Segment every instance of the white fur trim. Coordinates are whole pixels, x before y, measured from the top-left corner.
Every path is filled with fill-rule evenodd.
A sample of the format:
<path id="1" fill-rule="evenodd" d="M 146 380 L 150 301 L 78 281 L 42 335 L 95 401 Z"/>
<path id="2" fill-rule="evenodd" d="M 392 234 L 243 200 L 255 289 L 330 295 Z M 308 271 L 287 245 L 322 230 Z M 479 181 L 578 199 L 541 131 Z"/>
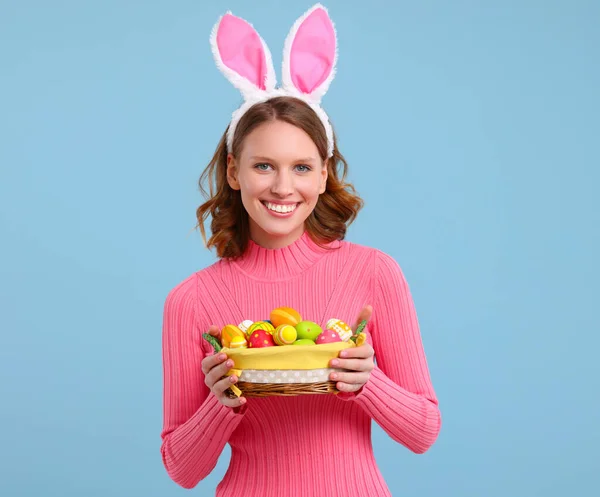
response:
<path id="1" fill-rule="evenodd" d="M 296 20 L 288 34 L 285 41 L 283 54 L 282 75 L 282 86 L 291 91 L 295 90 L 299 92 L 295 87 L 292 80 L 291 75 L 290 63 L 291 59 L 291 49 L 296 36 L 299 29 L 302 24 L 316 9 L 323 9 L 329 18 L 328 10 L 321 4 L 317 3 Z M 338 49 L 337 34 L 333 22 L 330 18 L 333 28 L 335 43 L 334 59 L 331 70 L 325 81 L 310 94 L 306 95 L 306 99 L 311 100 L 318 105 L 325 94 L 335 76 L 338 53 Z"/>
<path id="2" fill-rule="evenodd" d="M 225 15 L 234 15 L 228 10 L 224 15 L 220 17 L 213 27 L 210 37 L 211 50 L 216 64 L 218 68 L 233 85 L 241 92 L 245 99 L 254 97 L 259 93 L 264 92 L 260 88 L 238 73 L 225 65 L 220 54 L 217 43 L 217 35 L 219 26 Z M 275 72 L 270 51 L 267 45 L 251 24 L 244 20 L 252 27 L 259 37 L 265 54 L 267 73 L 265 79 L 265 86 L 268 91 L 275 88 L 276 82 Z"/>
<path id="3" fill-rule="evenodd" d="M 327 158 L 333 156 L 333 130 L 326 113 L 320 105 L 320 100 L 327 90 L 335 74 L 335 68 L 338 54 L 337 49 L 337 36 L 335 43 L 335 55 L 332 70 L 326 80 L 314 91 L 310 95 L 304 94 L 295 88 L 292 82 L 289 67 L 290 52 L 293 40 L 301 24 L 315 9 L 320 8 L 328 12 L 319 2 L 297 20 L 286 38 L 283 61 L 283 84 L 281 88 L 276 88 L 276 79 L 271 54 L 264 40 L 259 36 L 265 53 L 267 66 L 267 73 L 265 81 L 266 91 L 262 90 L 224 64 L 220 55 L 216 40 L 219 25 L 225 15 L 234 15 L 229 11 L 217 21 L 211 32 L 210 41 L 212 51 L 217 67 L 225 76 L 242 94 L 244 101 L 242 105 L 233 112 L 226 139 L 228 152 L 232 150 L 232 144 L 238 122 L 245 113 L 254 105 L 279 96 L 288 96 L 297 98 L 307 103 L 314 110 L 325 128 L 328 144 Z"/>
<path id="4" fill-rule="evenodd" d="M 265 82 L 265 87 L 267 92 L 274 90 L 277 82 L 273 63 L 271 53 L 267 45 L 260 35 L 259 36 L 260 40 L 262 44 L 265 55 L 266 60 L 267 72 Z"/>
<path id="5" fill-rule="evenodd" d="M 304 95 L 299 92 L 290 92 L 286 89 L 278 88 L 268 92 L 258 92 L 249 99 L 246 99 L 242 105 L 237 110 L 233 112 L 226 139 L 227 147 L 228 151 L 231 152 L 233 139 L 237 125 L 242 116 L 254 105 L 258 103 L 264 102 L 272 98 L 280 96 L 288 96 L 297 98 L 307 103 L 317 115 L 321 121 L 325 129 L 327 140 L 327 158 L 333 157 L 333 130 L 327 115 L 321 106 L 306 99 Z"/>
<path id="6" fill-rule="evenodd" d="M 274 89 L 267 92 L 261 91 L 256 93 L 248 98 L 246 98 L 241 106 L 233 112 L 227 135 L 227 148 L 229 152 L 231 152 L 233 139 L 237 125 L 242 116 L 254 105 L 258 103 L 264 102 L 272 98 L 279 96 L 283 96 L 285 93 L 280 89 Z"/>

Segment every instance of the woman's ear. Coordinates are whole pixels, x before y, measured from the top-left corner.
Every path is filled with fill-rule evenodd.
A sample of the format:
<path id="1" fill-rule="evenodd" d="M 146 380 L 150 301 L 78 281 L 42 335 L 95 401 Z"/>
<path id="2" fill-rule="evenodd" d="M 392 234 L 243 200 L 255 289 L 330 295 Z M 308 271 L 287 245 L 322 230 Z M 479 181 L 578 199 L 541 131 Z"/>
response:
<path id="1" fill-rule="evenodd" d="M 230 187 L 235 190 L 239 190 L 240 188 L 238 178 L 238 174 L 237 165 L 235 159 L 230 152 L 227 157 L 227 180 Z"/>
<path id="2" fill-rule="evenodd" d="M 326 190 L 328 175 L 328 171 L 329 159 L 326 159 L 323 164 L 321 174 L 321 179 L 320 194 L 323 194 Z"/>

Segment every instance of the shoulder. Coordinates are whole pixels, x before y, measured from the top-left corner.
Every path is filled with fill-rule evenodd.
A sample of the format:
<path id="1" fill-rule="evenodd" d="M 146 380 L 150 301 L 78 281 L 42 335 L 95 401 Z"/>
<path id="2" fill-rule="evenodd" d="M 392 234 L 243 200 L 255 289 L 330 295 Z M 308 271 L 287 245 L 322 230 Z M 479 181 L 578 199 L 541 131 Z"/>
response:
<path id="1" fill-rule="evenodd" d="M 361 270 L 370 275 L 372 283 L 379 291 L 385 292 L 390 288 L 407 287 L 407 282 L 403 271 L 397 260 L 390 254 L 380 249 L 347 241 L 342 241 L 342 246 L 346 246 L 347 254 L 356 254 L 352 258 L 357 270 Z"/>
<path id="2" fill-rule="evenodd" d="M 179 282 L 174 286 L 168 290 L 165 300 L 165 306 L 180 305 L 187 302 L 193 301 L 197 298 L 199 281 L 210 277 L 210 275 L 220 263 L 222 261 L 218 261 L 213 264 L 201 270 L 194 272 Z"/>
<path id="3" fill-rule="evenodd" d="M 376 248 L 365 245 L 352 242 L 350 241 L 344 240 L 340 242 L 340 247 L 345 249 L 346 253 L 360 255 L 370 259 L 373 265 L 373 269 L 377 271 L 388 269 L 400 270 L 400 267 L 396 259 L 388 253 Z"/>
<path id="4" fill-rule="evenodd" d="M 220 262 L 219 261 L 205 268 L 195 272 L 187 276 L 167 291 L 166 302 L 170 302 L 182 300 L 187 300 L 195 298 L 197 296 L 199 280 L 209 278 L 209 274 L 213 272 L 215 268 Z"/>
<path id="5" fill-rule="evenodd" d="M 194 273 L 178 283 L 168 291 L 165 299 L 164 306 L 165 312 L 173 311 L 183 307 L 194 300 L 197 290 L 197 274 Z"/>
<path id="6" fill-rule="evenodd" d="M 355 258 L 357 257 L 364 258 L 374 258 L 377 250 L 371 247 L 344 239 L 339 241 L 338 249 L 338 253 L 340 257 L 346 257 L 351 256 Z"/>

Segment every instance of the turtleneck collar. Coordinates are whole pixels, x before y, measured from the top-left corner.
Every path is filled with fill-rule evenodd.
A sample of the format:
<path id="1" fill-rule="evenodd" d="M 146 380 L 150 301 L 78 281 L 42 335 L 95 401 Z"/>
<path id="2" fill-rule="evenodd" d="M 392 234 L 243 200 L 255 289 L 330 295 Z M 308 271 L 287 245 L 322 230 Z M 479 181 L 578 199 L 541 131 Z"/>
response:
<path id="1" fill-rule="evenodd" d="M 340 241 L 334 241 L 327 244 L 322 249 L 310 236 L 306 229 L 298 239 L 285 247 L 274 249 L 265 248 L 250 240 L 247 249 L 241 257 L 231 261 L 237 268 L 253 278 L 271 281 L 286 279 L 303 272 L 312 266 L 326 254 L 340 246 Z"/>

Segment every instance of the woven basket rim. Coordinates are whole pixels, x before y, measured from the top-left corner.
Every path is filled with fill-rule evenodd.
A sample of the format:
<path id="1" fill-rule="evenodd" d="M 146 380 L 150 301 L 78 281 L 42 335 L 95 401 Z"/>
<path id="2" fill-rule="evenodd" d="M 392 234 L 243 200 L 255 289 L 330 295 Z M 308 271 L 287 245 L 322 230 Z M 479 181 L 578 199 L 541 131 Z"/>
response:
<path id="1" fill-rule="evenodd" d="M 289 396 L 307 395 L 314 394 L 336 394 L 340 393 L 336 386 L 336 381 L 325 381 L 327 382 L 309 383 L 257 383 L 239 382 L 235 385 L 241 390 L 242 396 L 247 397 Z M 238 398 L 230 388 L 225 393 L 228 398 L 233 399 Z"/>

